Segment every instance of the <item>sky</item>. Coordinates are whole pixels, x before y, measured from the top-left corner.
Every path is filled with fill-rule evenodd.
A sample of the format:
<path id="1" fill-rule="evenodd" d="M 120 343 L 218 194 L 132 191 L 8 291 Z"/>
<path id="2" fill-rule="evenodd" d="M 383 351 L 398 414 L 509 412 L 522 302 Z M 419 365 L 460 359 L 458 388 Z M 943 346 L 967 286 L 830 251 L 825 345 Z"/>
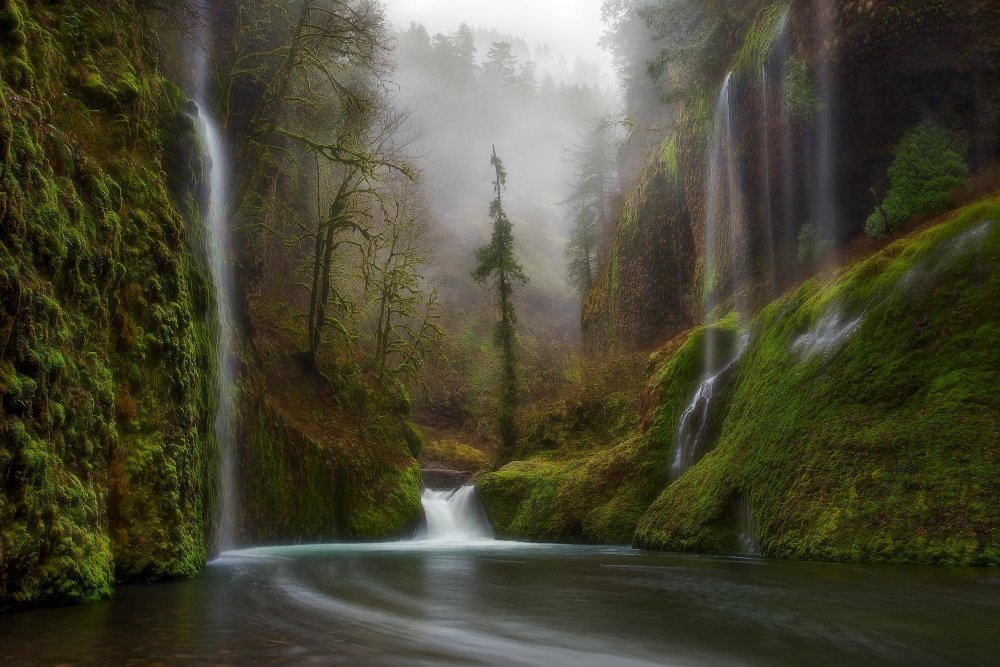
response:
<path id="1" fill-rule="evenodd" d="M 604 31 L 601 13 L 602 0 L 386 0 L 389 19 L 397 26 L 406 26 L 412 21 L 423 23 L 431 34 L 438 32 L 448 33 L 454 31 L 462 21 L 476 27 L 498 29 L 524 38 L 532 49 L 536 44 L 548 42 L 554 51 L 565 54 L 570 61 L 575 57 L 601 64 L 606 71 L 611 72 L 611 56 L 597 44 Z"/>

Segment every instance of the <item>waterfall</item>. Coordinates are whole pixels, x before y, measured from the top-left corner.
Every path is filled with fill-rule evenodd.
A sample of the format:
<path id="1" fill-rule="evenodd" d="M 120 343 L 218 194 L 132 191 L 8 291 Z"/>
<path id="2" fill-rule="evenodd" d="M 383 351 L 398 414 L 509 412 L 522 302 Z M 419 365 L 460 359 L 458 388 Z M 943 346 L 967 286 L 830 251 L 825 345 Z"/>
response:
<path id="1" fill-rule="evenodd" d="M 229 222 L 226 215 L 229 167 L 222 138 L 210 115 L 204 112 L 205 106 L 199 103 L 205 142 L 211 162 L 208 220 L 208 253 L 215 289 L 218 336 L 216 354 L 218 373 L 218 407 L 215 418 L 214 429 L 220 452 L 220 489 L 218 510 L 219 546 L 223 550 L 235 546 L 235 523 L 237 496 L 234 432 L 235 384 L 235 341 L 233 309 L 234 279 L 231 264 L 231 247 L 229 235 Z"/>
<path id="2" fill-rule="evenodd" d="M 760 549 L 756 532 L 756 527 L 749 501 L 746 495 L 741 494 L 737 499 L 736 504 L 736 511 L 738 522 L 738 538 L 744 552 L 751 555 L 760 555 Z"/>
<path id="3" fill-rule="evenodd" d="M 713 400 L 724 382 L 743 354 L 749 342 L 749 334 L 743 334 L 740 339 L 735 355 L 719 370 L 706 377 L 699 385 L 692 399 L 680 418 L 674 456 L 670 470 L 670 480 L 676 480 L 694 464 L 703 453 L 705 439 L 709 431 Z"/>
<path id="4" fill-rule="evenodd" d="M 455 490 L 437 491 L 426 488 L 422 495 L 422 504 L 426 521 L 426 531 L 423 536 L 425 540 L 454 543 L 465 543 L 494 540 L 493 532 L 474 486 L 468 485 Z"/>
<path id="5" fill-rule="evenodd" d="M 206 250 L 214 283 L 218 334 L 216 353 L 218 376 L 218 406 L 214 423 L 214 429 L 220 453 L 219 492 L 217 507 L 218 547 L 223 550 L 236 546 L 235 529 L 238 501 L 234 434 L 236 361 L 235 354 L 234 280 L 229 223 L 227 216 L 231 169 L 223 137 L 211 113 L 211 74 L 209 46 L 213 43 L 212 3 L 208 0 L 196 0 L 199 27 L 197 34 L 190 37 L 188 47 L 191 54 L 195 102 L 198 108 L 204 145 L 208 153 L 210 169 Z"/>
<path id="6" fill-rule="evenodd" d="M 705 199 L 705 215 L 703 228 L 705 241 L 703 278 L 706 320 L 711 317 L 717 305 L 717 297 L 728 285 L 737 301 L 737 310 L 744 311 L 745 304 L 740 303 L 736 293 L 745 282 L 748 265 L 746 261 L 747 243 L 742 171 L 739 162 L 734 108 L 735 100 L 734 76 L 731 71 L 725 78 L 717 101 L 714 124 L 708 159 Z M 714 361 L 714 350 L 706 349 L 706 361 L 711 368 Z"/>
<path id="7" fill-rule="evenodd" d="M 810 189 L 810 211 L 813 221 L 823 238 L 837 242 L 840 217 L 836 184 L 836 108 L 835 103 L 837 96 L 833 59 L 833 13 L 838 8 L 825 0 L 814 0 L 813 12 L 816 17 L 817 41 L 826 52 L 820 60 L 817 71 L 820 106 L 816 113 L 814 136 L 815 150 L 813 154 L 815 158 L 813 182 Z"/>

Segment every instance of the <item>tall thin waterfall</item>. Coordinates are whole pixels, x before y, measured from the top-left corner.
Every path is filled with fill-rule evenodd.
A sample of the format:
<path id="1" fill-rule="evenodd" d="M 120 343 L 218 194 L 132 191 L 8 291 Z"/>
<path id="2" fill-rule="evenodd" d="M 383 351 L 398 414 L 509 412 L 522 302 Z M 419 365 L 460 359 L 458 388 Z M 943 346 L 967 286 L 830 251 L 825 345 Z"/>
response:
<path id="1" fill-rule="evenodd" d="M 713 131 L 708 159 L 703 229 L 705 242 L 703 281 L 706 320 L 712 316 L 718 302 L 718 295 L 725 292 L 724 287 L 730 286 L 735 295 L 748 274 L 746 221 L 742 171 L 739 161 L 734 109 L 735 99 L 734 77 L 731 71 L 726 77 L 718 97 Z M 706 368 L 714 368 L 717 362 L 714 346 L 710 341 L 706 348 Z M 744 304 L 737 295 L 737 310 L 744 311 Z"/>
<path id="2" fill-rule="evenodd" d="M 219 331 L 217 349 L 218 385 L 218 408 L 215 420 L 215 432 L 220 450 L 220 487 L 218 515 L 220 549 L 235 547 L 235 520 L 238 497 L 236 478 L 236 456 L 234 439 L 235 389 L 235 342 L 233 306 L 234 283 L 226 195 L 229 190 L 229 166 L 222 138 L 211 116 L 203 111 L 202 115 L 205 140 L 211 160 L 210 199 L 208 219 L 208 248 L 215 291 Z"/>
<path id="3" fill-rule="evenodd" d="M 835 177 L 837 165 L 836 134 L 836 110 L 837 90 L 834 65 L 832 61 L 833 12 L 837 11 L 836 3 L 830 3 L 825 0 L 813 0 L 813 11 L 816 22 L 817 41 L 826 51 L 820 61 L 817 72 L 820 106 L 816 113 L 813 160 L 814 177 L 810 189 L 810 215 L 823 238 L 837 241 L 840 219 L 840 211 Z"/>
<path id="4" fill-rule="evenodd" d="M 217 508 L 218 546 L 222 550 L 236 546 L 235 529 L 238 499 L 234 434 L 236 361 L 235 354 L 234 280 L 230 234 L 230 222 L 227 215 L 231 167 L 222 135 L 211 113 L 211 74 L 209 46 L 214 41 L 211 0 L 196 0 L 200 29 L 192 48 L 195 98 L 202 124 L 202 132 L 210 163 L 207 252 L 215 288 L 216 310 L 218 321 L 217 359 L 218 379 L 218 405 L 214 427 L 220 452 L 219 497 Z"/>

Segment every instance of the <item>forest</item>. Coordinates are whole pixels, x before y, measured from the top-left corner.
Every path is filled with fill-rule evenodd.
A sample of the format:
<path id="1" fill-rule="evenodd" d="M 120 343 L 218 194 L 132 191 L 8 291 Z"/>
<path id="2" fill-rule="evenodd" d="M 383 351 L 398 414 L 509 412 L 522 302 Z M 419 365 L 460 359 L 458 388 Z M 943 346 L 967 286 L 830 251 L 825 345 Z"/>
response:
<path id="1" fill-rule="evenodd" d="M 984 665 L 996 660 L 1000 546 L 1000 5 L 993 0 L 244 0 L 0 0 L 0 662 L 13 664 L 652 665 Z"/>

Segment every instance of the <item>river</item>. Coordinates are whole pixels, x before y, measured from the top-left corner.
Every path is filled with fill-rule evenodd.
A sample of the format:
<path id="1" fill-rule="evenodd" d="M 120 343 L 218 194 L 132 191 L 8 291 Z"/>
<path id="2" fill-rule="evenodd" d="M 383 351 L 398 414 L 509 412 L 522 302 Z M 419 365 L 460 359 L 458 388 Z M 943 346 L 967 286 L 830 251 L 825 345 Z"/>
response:
<path id="1" fill-rule="evenodd" d="M 497 541 L 462 530 L 456 540 L 440 534 L 431 539 L 386 544 L 291 546 L 229 552 L 210 564 L 198 580 L 170 584 L 121 587 L 112 601 L 69 608 L 46 609 L 0 617 L 0 660 L 5 664 L 48 662 L 127 663 L 382 665 L 562 665 L 602 667 L 616 665 L 993 665 L 1000 652 L 1000 573 L 990 570 L 844 565 L 778 562 L 739 557 L 697 557 L 645 552 L 622 547 L 539 545 Z"/>

